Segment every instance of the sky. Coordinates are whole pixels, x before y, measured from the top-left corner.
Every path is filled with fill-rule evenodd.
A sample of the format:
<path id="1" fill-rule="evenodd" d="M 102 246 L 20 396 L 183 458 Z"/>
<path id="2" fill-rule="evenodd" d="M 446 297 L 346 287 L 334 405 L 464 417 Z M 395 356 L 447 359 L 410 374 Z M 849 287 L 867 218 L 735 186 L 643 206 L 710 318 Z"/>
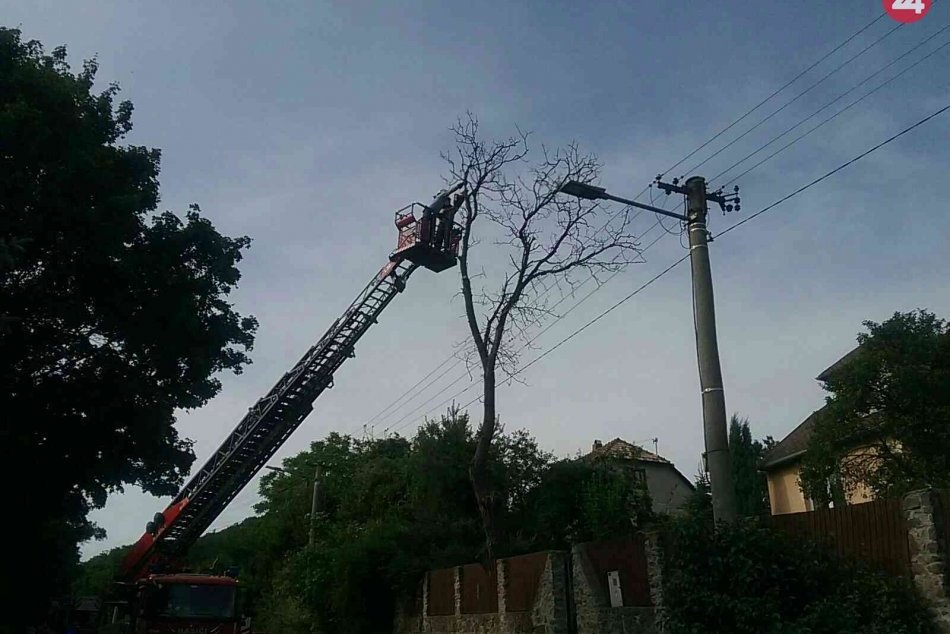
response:
<path id="1" fill-rule="evenodd" d="M 233 300 L 238 312 L 255 315 L 260 323 L 251 366 L 240 376 L 224 375 L 222 392 L 200 410 L 179 413 L 179 432 L 195 441 L 198 468 L 246 412 L 327 328 L 382 265 L 396 242 L 392 213 L 412 201 L 426 201 L 442 186 L 453 121 L 470 110 L 490 137 L 530 130 L 533 151 L 575 143 L 604 163 L 600 184 L 628 198 L 883 12 L 880 0 L 663 2 L 257 2 L 0 2 L 1 21 L 48 46 L 66 45 L 75 68 L 86 58 L 98 58 L 100 86 L 116 81 L 135 107 L 130 143 L 162 148 L 161 208 L 183 213 L 195 201 L 223 234 L 253 238 Z M 950 165 L 950 113 L 946 113 L 710 245 L 727 409 L 749 418 L 754 436 L 782 438 L 824 401 L 816 375 L 851 349 L 862 322 L 921 307 L 949 317 L 948 246 L 950 227 L 945 181 Z M 567 457 L 616 437 L 657 448 L 688 477 L 694 476 L 704 447 L 688 267 L 681 265 L 523 373 L 523 383 L 499 388 L 498 412 L 507 429 L 527 428 L 548 451 Z M 438 275 L 420 270 L 364 339 L 313 412 L 270 462 L 275 465 L 333 430 L 362 435 L 364 424 L 444 360 L 466 335 L 455 269 Z M 897 24 L 885 17 L 667 176 L 714 176 L 932 35 L 936 37 L 768 149 L 761 158 L 950 39 L 950 7 L 940 1 L 922 21 L 900 28 L 861 54 Z M 714 235 L 950 102 L 950 53 L 948 46 L 741 179 L 742 210 L 725 217 L 714 209 L 709 224 Z M 624 297 L 685 253 L 674 231 L 541 336 L 530 360 Z M 109 535 L 82 548 L 85 557 L 137 539 L 151 515 L 168 503 L 131 487 L 91 515 Z M 440 396 L 401 423 L 409 434 L 429 408 L 468 383 L 441 393 L 463 370 L 444 371 L 423 395 L 375 422 L 377 435 L 430 397 Z M 211 528 L 220 529 L 253 513 L 257 480 L 243 490 Z M 779 108 L 779 112 L 697 169 L 693 167 Z M 641 234 L 655 222 L 644 214 L 635 226 Z M 854 60 L 782 108 L 852 56 Z M 660 235 L 657 227 L 642 237 L 644 246 Z"/>

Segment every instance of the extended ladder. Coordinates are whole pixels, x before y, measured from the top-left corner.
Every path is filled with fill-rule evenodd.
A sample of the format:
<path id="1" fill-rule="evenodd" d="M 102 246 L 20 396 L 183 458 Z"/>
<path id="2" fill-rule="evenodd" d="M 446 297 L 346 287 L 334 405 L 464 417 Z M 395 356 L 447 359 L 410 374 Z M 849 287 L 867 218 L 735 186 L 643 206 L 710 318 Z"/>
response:
<path id="1" fill-rule="evenodd" d="M 354 346 L 395 296 L 403 290 L 410 275 L 422 264 L 440 271 L 446 266 L 429 264 L 434 255 L 455 260 L 457 240 L 446 240 L 431 233 L 425 222 L 439 217 L 448 220 L 444 230 L 458 233 L 452 218 L 464 199 L 460 185 L 440 193 L 432 204 L 422 207 L 423 215 L 415 231 L 412 225 L 401 228 L 400 245 L 405 249 L 407 231 L 420 236 L 420 248 L 403 253 L 399 249 L 390 257 L 391 261 L 370 282 L 323 336 L 273 388 L 254 405 L 211 457 L 183 488 L 165 511 L 157 514 L 148 529 L 123 562 L 120 579 L 134 579 L 146 573 L 151 564 L 179 559 L 228 504 L 264 465 L 311 411 L 316 398 L 333 385 L 333 374 L 347 358 L 354 356 Z"/>

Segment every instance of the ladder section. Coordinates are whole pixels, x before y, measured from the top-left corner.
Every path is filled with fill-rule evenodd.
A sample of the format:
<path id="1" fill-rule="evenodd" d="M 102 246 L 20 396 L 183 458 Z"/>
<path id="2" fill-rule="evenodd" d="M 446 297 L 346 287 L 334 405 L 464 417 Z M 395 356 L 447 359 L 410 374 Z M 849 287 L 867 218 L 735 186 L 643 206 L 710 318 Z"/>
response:
<path id="1" fill-rule="evenodd" d="M 173 558 L 183 554 L 214 520 L 225 507 L 263 466 L 310 412 L 314 401 L 326 389 L 332 387 L 334 373 L 347 358 L 354 356 L 354 346 L 395 296 L 403 289 L 408 278 L 418 265 L 406 260 L 389 264 L 378 274 L 323 336 L 273 388 L 251 408 L 235 429 L 173 501 L 172 505 L 188 500 L 181 513 L 155 536 L 155 551 L 152 557 L 144 557 L 143 566 L 158 556 Z"/>

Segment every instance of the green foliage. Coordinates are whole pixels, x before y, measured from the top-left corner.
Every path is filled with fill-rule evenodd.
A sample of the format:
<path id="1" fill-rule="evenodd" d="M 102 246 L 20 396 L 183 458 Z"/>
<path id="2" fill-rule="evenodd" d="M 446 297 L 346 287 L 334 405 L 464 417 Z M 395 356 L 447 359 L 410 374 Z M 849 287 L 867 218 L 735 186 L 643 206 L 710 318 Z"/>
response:
<path id="1" fill-rule="evenodd" d="M 865 485 L 878 497 L 898 495 L 923 486 L 950 487 L 950 326 L 924 309 L 906 313 L 896 313 L 883 323 L 865 322 L 867 331 L 858 335 L 859 351 L 826 379 L 823 386 L 830 394 L 825 408 L 819 413 L 801 471 L 802 485 L 808 495 L 819 502 L 827 502 L 838 485 L 846 492 Z"/>
<path id="2" fill-rule="evenodd" d="M 72 585 L 72 595 L 77 597 L 94 596 L 102 596 L 114 580 L 123 558 L 130 550 L 131 546 L 121 546 L 92 557 L 81 565 Z"/>
<path id="3" fill-rule="evenodd" d="M 359 439 L 334 433 L 312 444 L 309 450 L 283 460 L 282 471 L 267 472 L 261 479 L 259 516 L 201 538 L 190 551 L 187 564 L 199 572 L 239 566 L 247 607 L 261 630 L 287 633 L 391 631 L 397 602 L 416 591 L 424 570 L 485 559 L 484 536 L 468 470 L 476 440 L 467 414 L 451 408 L 439 421 L 429 421 L 411 438 Z M 501 432 L 492 444 L 488 465 L 496 493 L 493 501 L 503 539 L 498 545 L 498 556 L 509 556 L 625 534 L 649 521 L 651 504 L 644 486 L 618 460 L 552 460 L 525 431 Z M 91 595 L 108 583 L 123 553 L 113 551 L 87 561 L 76 589 Z M 321 467 L 321 494 L 313 548 L 308 545 L 312 484 L 316 466 Z"/>
<path id="4" fill-rule="evenodd" d="M 713 512 L 711 492 L 711 483 L 709 475 L 703 469 L 701 464 L 694 479 L 694 490 L 688 499 L 683 509 L 685 516 L 695 521 L 711 523 L 713 520 Z"/>
<path id="5" fill-rule="evenodd" d="M 253 571 L 267 580 L 257 596 L 259 620 L 267 631 L 296 632 L 377 632 L 390 630 L 397 599 L 415 589 L 424 570 L 482 558 L 483 536 L 468 469 L 475 442 L 467 415 L 451 409 L 447 416 L 422 426 L 411 441 L 400 437 L 366 440 L 333 434 L 283 463 L 287 473 L 274 472 L 263 476 L 261 487 L 261 540 L 266 559 L 277 564 L 266 572 L 259 567 Z M 496 490 L 495 504 L 502 522 L 512 526 L 551 460 L 525 432 L 502 433 L 493 444 L 489 464 Z M 317 523 L 315 548 L 307 547 L 310 484 L 316 464 L 322 466 L 322 508 Z M 509 553 L 520 546 L 514 537 L 502 547 Z"/>
<path id="6" fill-rule="evenodd" d="M 555 462 L 545 471 L 539 484 L 526 498 L 526 503 L 518 520 L 526 550 L 555 549 L 569 548 L 571 544 L 606 539 L 625 534 L 645 525 L 652 517 L 650 496 L 642 482 L 637 482 L 623 466 L 611 460 L 592 460 L 580 459 Z"/>
<path id="7" fill-rule="evenodd" d="M 731 457 L 737 509 L 740 516 L 749 517 L 768 514 L 769 510 L 768 489 L 765 475 L 757 469 L 766 450 L 762 442 L 753 440 L 748 419 L 740 418 L 737 414 L 733 414 L 730 421 L 729 432 L 729 448 Z"/>
<path id="8" fill-rule="evenodd" d="M 468 470 L 475 441 L 467 414 L 451 410 L 438 421 L 428 421 L 413 438 L 360 439 L 333 433 L 301 453 L 284 460 L 281 472 L 267 472 L 262 478 L 258 516 L 201 538 L 190 551 L 187 563 L 195 570 L 238 568 L 246 592 L 247 607 L 261 630 L 286 633 L 391 631 L 396 603 L 416 590 L 424 570 L 485 559 L 484 536 Z M 525 431 L 501 432 L 492 445 L 488 467 L 496 487 L 494 503 L 504 539 L 498 544 L 501 557 L 624 534 L 649 520 L 650 502 L 644 487 L 624 468 L 614 461 L 569 460 L 554 462 Z M 110 581 L 122 553 L 116 550 L 87 561 L 75 590 L 93 595 Z M 316 524 L 314 548 L 308 547 L 309 515 L 315 466 L 321 466 L 321 506 Z"/>
<path id="9" fill-rule="evenodd" d="M 858 564 L 842 561 L 814 543 L 798 541 L 749 521 L 713 528 L 708 522 L 674 521 L 668 529 L 664 576 L 664 595 L 668 612 L 668 631 L 672 634 L 800 634 L 920 634 L 932 632 L 928 611 L 907 581 L 893 578 Z"/>
<path id="10" fill-rule="evenodd" d="M 255 610 L 254 602 L 260 592 L 261 570 L 268 570 L 265 559 L 268 555 L 266 540 L 268 533 L 263 529 L 264 517 L 250 517 L 241 522 L 221 530 L 205 534 L 189 550 L 184 568 L 191 571 L 223 573 L 229 568 L 238 567 L 242 585 L 249 591 L 249 609 Z M 97 555 L 82 563 L 77 576 L 72 585 L 72 597 L 102 596 L 113 581 L 123 559 L 131 546 L 122 546 Z"/>
<path id="11" fill-rule="evenodd" d="M 236 313 L 225 299 L 240 277 L 236 266 L 250 240 L 222 236 L 194 205 L 183 219 L 169 212 L 156 215 L 160 150 L 118 144 L 131 129 L 132 104 L 117 101 L 117 85 L 93 93 L 97 62 L 86 61 L 80 73 L 71 74 L 63 47 L 46 54 L 38 41 L 23 42 L 19 30 L 0 29 L 0 384 L 0 408 L 18 421 L 0 428 L 0 460 L 9 481 L 18 480 L 7 499 L 8 507 L 31 510 L 9 525 L 8 541 L 31 555 L 31 565 L 19 570 L 15 581 L 5 574 L 0 595 L 17 603 L 16 618 L 27 618 L 65 586 L 77 560 L 77 543 L 103 533 L 86 519 L 89 510 L 103 505 L 108 494 L 132 483 L 160 496 L 175 492 L 194 459 L 190 441 L 177 436 L 174 410 L 200 407 L 220 390 L 216 372 L 242 370 L 257 322 Z"/>

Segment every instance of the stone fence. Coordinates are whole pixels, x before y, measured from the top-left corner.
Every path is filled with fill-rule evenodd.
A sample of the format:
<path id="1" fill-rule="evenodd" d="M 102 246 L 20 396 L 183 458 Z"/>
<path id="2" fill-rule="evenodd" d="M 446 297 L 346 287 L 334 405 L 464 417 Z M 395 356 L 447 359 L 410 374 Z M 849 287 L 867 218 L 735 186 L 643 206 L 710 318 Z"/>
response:
<path id="1" fill-rule="evenodd" d="M 663 632 L 662 555 L 656 533 L 647 533 L 612 541 L 577 545 L 570 552 L 550 551 L 498 560 L 493 570 L 474 564 L 428 572 L 416 599 L 400 609 L 396 621 L 397 634 L 433 633 L 474 634 L 659 634 Z M 830 517 L 783 520 L 785 528 L 796 527 L 793 532 L 825 541 L 844 555 L 866 559 L 896 574 L 910 577 L 931 608 L 940 633 L 950 634 L 950 581 L 947 576 L 950 538 L 950 491 L 921 490 L 905 495 L 899 504 L 888 502 L 894 512 L 887 515 L 851 507 L 821 511 Z M 860 536 L 853 519 L 864 513 L 870 523 L 885 523 L 893 531 L 871 530 L 866 533 L 895 539 L 890 533 L 898 530 L 900 539 L 906 539 L 906 549 L 891 549 Z M 848 515 L 847 530 L 837 530 L 837 518 L 830 515 Z M 894 561 L 891 551 L 907 559 L 901 566 Z"/>
<path id="2" fill-rule="evenodd" d="M 903 499 L 903 510 L 906 517 L 911 569 L 914 582 L 922 596 L 930 605 L 940 632 L 950 634 L 950 598 L 947 581 L 948 535 L 950 535 L 950 517 L 944 503 L 948 498 L 946 491 L 922 490 L 909 493 Z"/>
<path id="3" fill-rule="evenodd" d="M 660 576 L 657 540 L 639 535 L 607 542 L 576 545 L 571 552 L 549 551 L 499 560 L 490 572 L 478 564 L 431 571 L 424 578 L 420 595 L 397 614 L 396 631 L 400 634 L 434 633 L 475 634 L 589 634 L 601 633 L 652 634 L 656 632 L 655 606 L 660 596 Z"/>

